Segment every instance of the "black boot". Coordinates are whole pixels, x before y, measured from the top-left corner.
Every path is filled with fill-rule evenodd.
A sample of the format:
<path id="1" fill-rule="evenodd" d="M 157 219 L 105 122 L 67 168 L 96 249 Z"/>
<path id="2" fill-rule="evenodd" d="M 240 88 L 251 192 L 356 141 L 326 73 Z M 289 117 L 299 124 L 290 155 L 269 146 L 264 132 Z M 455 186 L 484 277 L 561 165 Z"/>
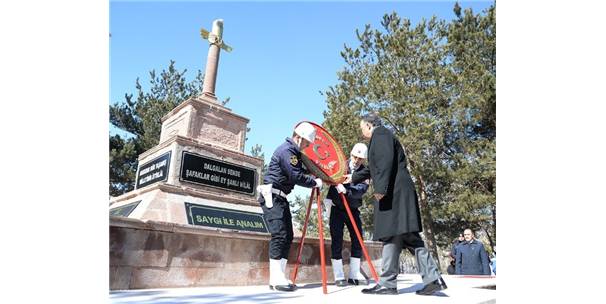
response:
<path id="1" fill-rule="evenodd" d="M 390 288 L 381 286 L 380 284 L 376 284 L 375 286 L 371 288 L 367 288 L 362 290 L 362 293 L 367 294 L 386 294 L 397 295 L 398 293 L 397 288 Z"/>
<path id="2" fill-rule="evenodd" d="M 421 295 L 431 295 L 435 292 L 446 288 L 446 286 L 444 283 L 444 288 L 442 288 L 442 285 L 439 279 L 434 281 L 426 285 L 420 290 L 416 291 L 416 294 Z"/>

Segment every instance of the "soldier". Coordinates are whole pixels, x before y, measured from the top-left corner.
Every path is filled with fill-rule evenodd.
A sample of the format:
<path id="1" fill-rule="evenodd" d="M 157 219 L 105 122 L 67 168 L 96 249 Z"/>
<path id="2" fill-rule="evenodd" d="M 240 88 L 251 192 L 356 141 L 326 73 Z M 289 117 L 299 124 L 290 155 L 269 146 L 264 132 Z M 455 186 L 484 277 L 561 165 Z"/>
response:
<path id="1" fill-rule="evenodd" d="M 360 280 L 367 280 L 360 272 L 360 260 L 362 252 L 361 246 L 356 235 L 339 193 L 343 193 L 346 197 L 349 206 L 356 225 L 361 235 L 363 234 L 359 208 L 362 203 L 362 197 L 369 187 L 368 182 L 364 181 L 356 184 L 340 184 L 330 187 L 324 203 L 328 213 L 332 243 L 331 247 L 332 255 L 331 261 L 336 285 L 340 287 L 347 286 L 347 284 L 358 285 Z M 361 143 L 357 143 L 350 153 L 351 157 L 348 162 L 347 173 L 348 174 L 362 170 L 366 167 L 362 164 L 367 157 L 367 148 L 365 144 Z M 346 282 L 343 270 L 342 255 L 343 231 L 344 225 L 347 225 L 351 241 L 351 253 L 349 278 Z"/>
<path id="2" fill-rule="evenodd" d="M 295 185 L 303 186 L 308 188 L 315 187 L 321 188 L 322 180 L 306 174 L 302 166 L 301 151 L 314 142 L 316 131 L 311 124 L 304 122 L 295 127 L 292 138 L 286 138 L 286 142 L 281 145 L 275 150 L 268 167 L 268 171 L 264 178 L 263 185 L 259 186 L 258 190 L 261 194 L 258 201 L 262 208 L 264 217 L 271 235 L 269 246 L 270 282 L 269 283 L 270 289 L 275 289 L 281 291 L 293 291 L 297 288 L 286 276 L 285 271 L 288 255 L 293 239 L 293 233 L 292 218 L 287 197 Z"/>

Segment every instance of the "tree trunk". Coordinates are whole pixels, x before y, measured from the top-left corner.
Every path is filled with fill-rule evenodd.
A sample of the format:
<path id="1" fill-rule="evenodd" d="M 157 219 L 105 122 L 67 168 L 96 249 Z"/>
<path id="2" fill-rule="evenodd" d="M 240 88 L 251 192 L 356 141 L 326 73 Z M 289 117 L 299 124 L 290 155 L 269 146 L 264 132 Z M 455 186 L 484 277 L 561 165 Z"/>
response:
<path id="1" fill-rule="evenodd" d="M 440 269 L 440 260 L 434 233 L 433 230 L 433 221 L 428 204 L 427 199 L 427 194 L 425 190 L 425 184 L 422 176 L 420 174 L 418 177 L 419 183 L 420 193 L 420 208 L 423 228 L 423 232 L 427 243 L 427 247 L 434 259 Z"/>
<path id="2" fill-rule="evenodd" d="M 491 250 L 494 254 L 494 243 L 493 238 L 490 232 L 489 233 L 489 228 L 482 227 L 482 228 L 485 232 L 487 236 L 489 242 L 490 248 L 491 246 Z"/>
<path id="3" fill-rule="evenodd" d="M 496 244 L 496 202 L 492 207 L 492 215 L 493 219 L 492 228 L 494 229 L 493 231 L 492 238 L 488 238 L 491 239 L 491 245 L 494 253 L 494 247 Z"/>

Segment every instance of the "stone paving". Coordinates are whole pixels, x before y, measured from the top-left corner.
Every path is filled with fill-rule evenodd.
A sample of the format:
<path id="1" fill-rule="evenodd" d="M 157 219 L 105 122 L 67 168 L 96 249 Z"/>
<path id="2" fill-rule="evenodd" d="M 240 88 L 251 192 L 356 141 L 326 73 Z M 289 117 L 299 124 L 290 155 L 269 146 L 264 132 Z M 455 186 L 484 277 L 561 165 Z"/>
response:
<path id="1" fill-rule="evenodd" d="M 335 303 L 373 303 L 379 300 L 381 304 L 396 303 L 496 303 L 496 276 L 455 276 L 443 275 L 444 279 L 448 285 L 448 289 L 438 292 L 432 296 L 420 296 L 415 294 L 416 290 L 422 288 L 421 276 L 414 274 L 401 274 L 398 278 L 398 295 L 370 295 L 362 294 L 361 290 L 367 286 L 338 287 L 329 282 L 327 289 L 328 294 L 323 294 L 321 283 L 301 284 L 296 292 L 279 292 L 270 290 L 267 285 L 257 286 L 228 286 L 181 288 L 176 288 L 111 291 L 109 295 L 111 303 L 122 303 L 163 304 L 174 303 L 178 304 L 203 303 L 261 303 L 265 304 L 276 303 L 327 303 L 331 301 Z"/>

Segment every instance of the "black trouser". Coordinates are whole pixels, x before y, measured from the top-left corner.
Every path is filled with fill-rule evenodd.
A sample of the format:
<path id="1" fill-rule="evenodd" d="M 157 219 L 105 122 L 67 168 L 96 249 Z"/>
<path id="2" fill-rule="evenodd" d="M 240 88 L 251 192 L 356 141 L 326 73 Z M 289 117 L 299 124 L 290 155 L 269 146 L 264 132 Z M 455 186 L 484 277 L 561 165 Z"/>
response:
<path id="1" fill-rule="evenodd" d="M 269 257 L 272 259 L 279 259 L 283 258 L 288 259 L 288 255 L 293 238 L 293 233 L 292 218 L 288 201 L 280 195 L 273 194 L 273 204 L 272 208 L 267 208 L 262 197 L 259 199 L 263 211 L 263 215 L 269 231 L 271 235 L 271 239 L 269 245 Z"/>
<path id="2" fill-rule="evenodd" d="M 331 245 L 332 253 L 332 259 L 342 259 L 342 252 L 343 236 L 344 224 L 347 225 L 351 241 L 351 257 L 361 258 L 362 253 L 361 246 L 358 240 L 353 227 L 346 210 L 342 210 L 335 206 L 332 206 L 329 221 L 332 247 Z M 363 233 L 359 210 L 356 208 L 350 208 L 351 212 L 356 223 L 356 225 L 361 235 L 363 235 Z"/>

